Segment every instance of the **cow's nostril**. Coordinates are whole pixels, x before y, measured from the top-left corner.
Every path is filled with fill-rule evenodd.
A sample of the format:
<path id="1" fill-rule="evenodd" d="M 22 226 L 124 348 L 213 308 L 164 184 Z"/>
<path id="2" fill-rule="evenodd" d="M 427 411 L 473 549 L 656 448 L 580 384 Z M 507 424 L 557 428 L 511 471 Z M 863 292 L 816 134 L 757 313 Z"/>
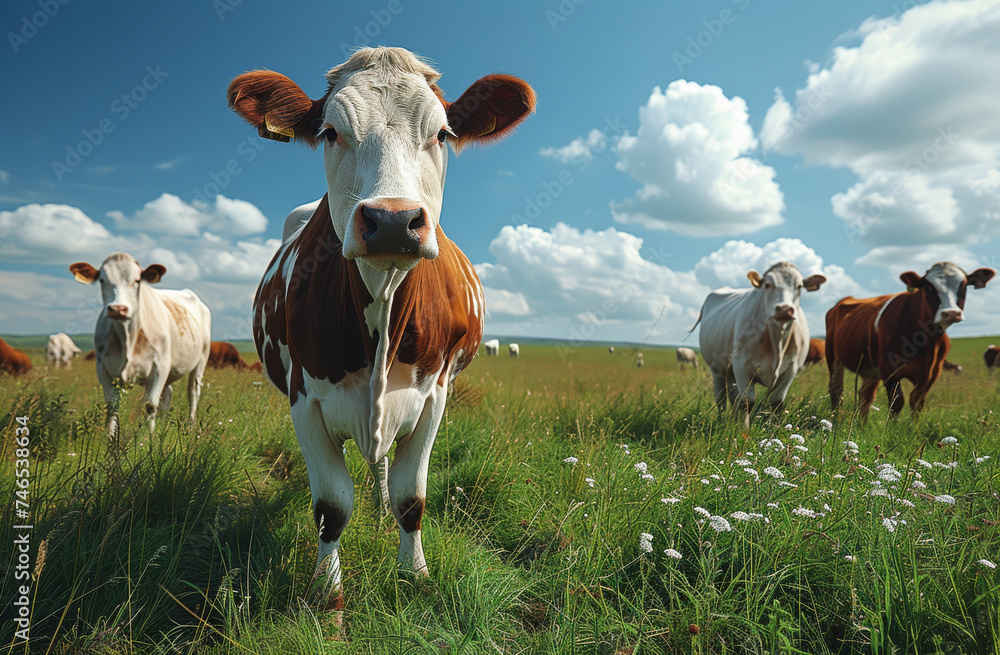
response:
<path id="1" fill-rule="evenodd" d="M 378 228 L 377 217 L 377 211 L 370 207 L 364 206 L 361 213 L 361 236 L 364 241 L 370 240 L 374 235 Z"/>
<path id="2" fill-rule="evenodd" d="M 418 215 L 411 220 L 408 224 L 407 229 L 411 231 L 416 231 L 421 229 L 425 227 L 426 223 L 425 216 L 423 211 L 418 210 Z"/>

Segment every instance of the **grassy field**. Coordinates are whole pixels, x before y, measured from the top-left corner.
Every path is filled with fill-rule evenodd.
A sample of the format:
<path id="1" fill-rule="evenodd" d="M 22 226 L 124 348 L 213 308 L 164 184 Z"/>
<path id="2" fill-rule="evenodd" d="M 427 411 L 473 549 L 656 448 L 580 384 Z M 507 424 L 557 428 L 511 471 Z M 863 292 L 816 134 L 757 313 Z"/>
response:
<path id="1" fill-rule="evenodd" d="M 522 345 L 520 360 L 479 357 L 458 381 L 432 455 L 423 537 L 431 578 L 422 582 L 396 573 L 397 528 L 374 510 L 371 479 L 355 449 L 347 457 L 357 485 L 357 508 L 342 540 L 346 603 L 343 612 L 315 613 L 303 603 L 315 559 L 316 540 L 305 468 L 284 398 L 257 374 L 209 370 L 197 430 L 183 422 L 186 400 L 176 393 L 174 409 L 151 440 L 142 426 L 138 389 L 125 398 L 121 440 L 112 444 L 105 435 L 102 396 L 90 361 L 59 372 L 41 367 L 40 348 L 28 349 L 38 368 L 26 379 L 0 378 L 0 435 L 3 445 L 2 486 L 8 500 L 0 512 L 0 536 L 10 544 L 19 539 L 15 469 L 17 417 L 26 416 L 31 440 L 29 562 L 9 548 L 0 591 L 0 636 L 11 652 L 68 653 L 957 653 L 1000 653 L 1000 577 L 992 564 L 1000 561 L 999 380 L 987 375 L 980 356 L 989 339 L 956 340 L 950 360 L 965 366 L 964 375 L 945 374 L 931 393 L 923 416 L 887 422 L 880 411 L 864 426 L 852 417 L 853 402 L 830 430 L 825 368 L 813 366 L 794 381 L 784 417 L 759 417 L 748 430 L 717 418 L 707 370 L 678 370 L 672 349 L 645 349 L 645 367 L 634 368 L 634 351 Z M 14 635 L 21 570 L 31 572 L 29 645 Z"/>

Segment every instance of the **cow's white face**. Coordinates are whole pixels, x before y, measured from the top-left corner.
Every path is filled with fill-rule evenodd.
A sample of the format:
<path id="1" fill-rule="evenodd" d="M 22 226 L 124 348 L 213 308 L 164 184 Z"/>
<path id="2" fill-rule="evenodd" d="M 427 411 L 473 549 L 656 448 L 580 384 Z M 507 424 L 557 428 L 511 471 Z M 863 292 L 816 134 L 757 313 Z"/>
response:
<path id="1" fill-rule="evenodd" d="M 136 259 L 125 253 L 114 253 L 105 260 L 99 270 L 85 263 L 74 264 L 69 268 L 80 282 L 90 284 L 96 281 L 99 283 L 106 318 L 125 323 L 134 319 L 137 314 L 142 281 L 150 283 L 158 282 L 167 269 L 161 265 L 155 263 L 142 270 Z"/>
<path id="2" fill-rule="evenodd" d="M 389 80 L 383 70 L 367 69 L 355 72 L 338 81 L 325 104 L 320 139 L 323 144 L 331 217 L 346 258 L 358 260 L 380 271 L 393 269 L 409 270 L 422 258 L 435 258 L 438 254 L 436 232 L 441 210 L 447 158 L 445 144 L 449 131 L 445 109 L 423 75 L 396 71 Z"/>
<path id="3" fill-rule="evenodd" d="M 967 276 L 961 268 L 950 262 L 938 262 L 932 266 L 922 278 L 914 272 L 906 272 L 899 277 L 912 289 L 919 289 L 929 287 L 928 291 L 937 297 L 937 306 L 933 321 L 943 329 L 964 320 L 964 306 L 967 288 L 970 284 L 975 288 L 982 288 L 995 275 L 992 269 L 980 268 Z M 933 295 L 929 300 L 932 307 L 934 306 Z"/>
<path id="4" fill-rule="evenodd" d="M 753 293 L 758 294 L 759 300 L 768 318 L 780 324 L 785 324 L 796 319 L 800 312 L 799 304 L 802 290 L 815 291 L 826 281 L 825 276 L 817 274 L 804 279 L 797 267 L 788 262 L 781 262 L 768 269 L 763 276 L 752 270 L 748 274 L 748 278 L 756 289 Z"/>

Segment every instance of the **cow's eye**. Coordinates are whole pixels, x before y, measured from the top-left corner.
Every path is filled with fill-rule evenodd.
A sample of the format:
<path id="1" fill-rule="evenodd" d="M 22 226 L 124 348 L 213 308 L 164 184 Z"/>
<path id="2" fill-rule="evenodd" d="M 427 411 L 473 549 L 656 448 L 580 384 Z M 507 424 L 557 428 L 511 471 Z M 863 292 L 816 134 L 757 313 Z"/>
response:
<path id="1" fill-rule="evenodd" d="M 324 129 L 323 133 L 328 143 L 333 144 L 337 142 L 338 135 L 336 131 L 332 126 L 326 125 Z"/>
<path id="2" fill-rule="evenodd" d="M 769 282 L 765 282 L 763 285 L 764 289 L 770 289 L 772 288 L 772 284 Z"/>
<path id="3" fill-rule="evenodd" d="M 437 134 L 437 139 L 440 144 L 444 144 L 448 136 L 448 132 L 446 128 L 442 128 Z"/>

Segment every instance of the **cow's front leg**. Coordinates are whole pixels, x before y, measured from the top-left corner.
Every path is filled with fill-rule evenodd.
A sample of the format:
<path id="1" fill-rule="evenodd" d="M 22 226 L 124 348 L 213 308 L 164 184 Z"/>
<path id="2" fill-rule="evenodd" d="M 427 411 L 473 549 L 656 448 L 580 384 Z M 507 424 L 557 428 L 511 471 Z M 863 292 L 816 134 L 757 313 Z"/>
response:
<path id="1" fill-rule="evenodd" d="M 207 358 L 202 360 L 190 375 L 188 382 L 188 396 L 190 412 L 190 418 L 193 426 L 197 427 L 198 423 L 196 417 L 197 410 L 203 383 L 203 377 L 207 362 Z"/>
<path id="2" fill-rule="evenodd" d="M 150 435 L 151 437 L 155 432 L 155 423 L 157 414 L 162 400 L 165 394 L 168 405 L 173 391 L 166 391 L 167 387 L 167 371 L 161 370 L 160 366 L 154 364 L 148 380 L 145 387 L 144 398 L 144 404 L 147 414 L 147 418 Z"/>
<path id="3" fill-rule="evenodd" d="M 103 389 L 106 407 L 107 423 L 107 430 L 109 437 L 116 438 L 118 434 L 119 424 L 120 388 L 122 381 L 111 377 L 102 366 L 98 366 L 97 371 L 98 379 L 101 384 Z"/>
<path id="4" fill-rule="evenodd" d="M 414 571 L 418 576 L 429 576 L 422 548 L 421 535 L 421 523 L 426 501 L 426 483 L 430 456 L 434 440 L 443 414 L 446 397 L 445 387 L 435 386 L 432 396 L 428 400 L 413 432 L 397 444 L 394 459 L 389 470 L 388 481 L 391 508 L 399 526 L 400 534 L 400 544 L 397 561 L 401 568 Z"/>
<path id="5" fill-rule="evenodd" d="M 793 368 L 789 368 L 780 374 L 770 392 L 768 398 L 774 416 L 778 416 L 784 411 L 784 403 L 791 384 L 796 376 L 797 370 Z"/>
<path id="6" fill-rule="evenodd" d="M 318 609 L 339 609 L 343 605 L 341 568 L 339 555 L 340 537 L 352 514 L 354 499 L 354 485 L 346 467 L 342 442 L 327 434 L 319 403 L 301 396 L 291 408 L 291 414 L 298 442 L 305 459 L 312 497 L 314 517 L 318 532 L 318 550 L 311 601 Z"/>
<path id="7" fill-rule="evenodd" d="M 742 358 L 736 357 L 733 362 L 733 370 L 736 386 L 737 398 L 734 404 L 734 414 L 736 419 L 742 421 L 747 428 L 750 423 L 750 411 L 756 401 L 756 396 L 753 384 L 753 375 L 748 363 Z"/>

